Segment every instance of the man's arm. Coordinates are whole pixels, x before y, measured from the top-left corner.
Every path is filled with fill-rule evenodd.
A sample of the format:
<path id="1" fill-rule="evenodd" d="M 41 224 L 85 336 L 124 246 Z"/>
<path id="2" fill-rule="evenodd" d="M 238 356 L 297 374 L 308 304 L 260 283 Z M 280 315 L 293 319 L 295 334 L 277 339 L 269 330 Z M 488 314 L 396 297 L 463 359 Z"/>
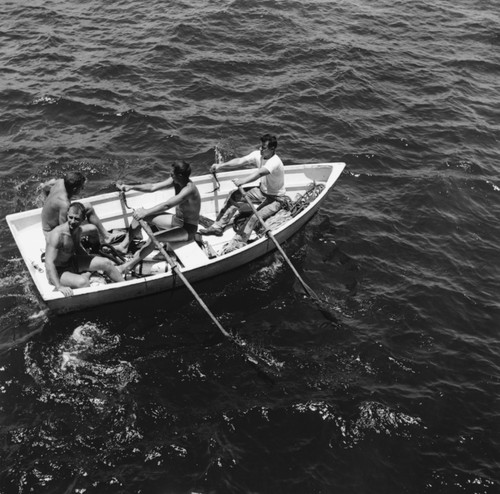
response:
<path id="1" fill-rule="evenodd" d="M 250 154 L 248 155 L 230 160 L 229 161 L 217 164 L 217 163 L 212 165 L 210 171 L 213 173 L 222 169 L 237 169 L 246 165 L 254 164 Z"/>
<path id="2" fill-rule="evenodd" d="M 50 191 L 57 180 L 56 178 L 52 178 L 47 181 L 40 184 L 38 188 L 40 190 L 41 190 L 46 197 L 49 195 Z"/>
<path id="3" fill-rule="evenodd" d="M 59 235 L 57 231 L 52 231 L 48 239 L 46 247 L 45 258 L 45 266 L 48 279 L 51 284 L 55 286 L 55 289 L 61 292 L 65 296 L 71 296 L 73 293 L 72 288 L 61 285 L 59 276 L 55 265 L 55 261 L 57 257 L 58 253 Z"/>
<path id="4" fill-rule="evenodd" d="M 134 218 L 138 219 L 142 219 L 147 216 L 154 215 L 164 212 L 182 203 L 188 199 L 190 195 L 192 195 L 194 191 L 192 182 L 191 184 L 185 187 L 177 194 L 173 197 L 157 205 L 147 209 L 143 208 L 138 208 L 134 214 Z"/>
<path id="5" fill-rule="evenodd" d="M 169 187 L 173 185 L 173 180 L 170 176 L 169 178 L 163 181 L 158 182 L 154 183 L 149 183 L 133 185 L 119 184 L 117 182 L 116 187 L 120 190 L 127 192 L 130 190 L 135 190 L 143 192 L 153 192 L 160 189 Z"/>
<path id="6" fill-rule="evenodd" d="M 247 176 L 241 179 L 239 179 L 233 180 L 233 182 L 237 187 L 254 181 L 265 175 L 271 174 L 270 173 L 270 172 L 267 168 L 263 167 L 261 168 L 256 170 Z"/>

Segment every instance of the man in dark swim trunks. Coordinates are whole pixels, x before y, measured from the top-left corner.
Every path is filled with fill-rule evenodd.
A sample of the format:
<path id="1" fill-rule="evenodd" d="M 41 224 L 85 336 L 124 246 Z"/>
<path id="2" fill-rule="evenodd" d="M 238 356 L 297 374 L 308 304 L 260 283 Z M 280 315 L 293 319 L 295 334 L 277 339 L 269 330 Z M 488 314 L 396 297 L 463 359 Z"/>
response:
<path id="1" fill-rule="evenodd" d="M 174 187 L 175 195 L 169 199 L 153 207 L 147 209 L 141 208 L 136 209 L 133 215 L 134 219 L 130 227 L 128 238 L 117 247 L 122 253 L 126 250 L 131 239 L 139 236 L 141 227 L 137 220 L 144 220 L 160 230 L 154 236 L 161 242 L 168 242 L 185 241 L 193 239 L 198 228 L 201 204 L 201 198 L 197 187 L 190 179 L 191 169 L 190 164 L 182 160 L 176 160 L 172 165 L 170 177 L 161 182 L 136 185 L 117 184 L 118 188 L 125 192 L 133 189 L 144 192 L 153 192 L 163 188 Z M 149 238 L 147 243 L 136 253 L 132 259 L 119 266 L 120 271 L 124 273 L 130 270 L 153 251 L 155 246 Z M 166 212 L 175 206 L 175 214 Z"/>
<path id="2" fill-rule="evenodd" d="M 90 286 L 89 278 L 92 271 L 103 271 L 113 281 L 123 281 L 124 279 L 121 273 L 111 261 L 103 257 L 89 255 L 81 244 L 82 229 L 81 224 L 85 217 L 85 206 L 79 202 L 71 204 L 67 212 L 67 221 L 51 230 L 47 235 L 47 241 L 45 257 L 45 263 L 47 279 L 59 291 L 65 296 L 73 295 L 72 288 L 81 288 Z"/>

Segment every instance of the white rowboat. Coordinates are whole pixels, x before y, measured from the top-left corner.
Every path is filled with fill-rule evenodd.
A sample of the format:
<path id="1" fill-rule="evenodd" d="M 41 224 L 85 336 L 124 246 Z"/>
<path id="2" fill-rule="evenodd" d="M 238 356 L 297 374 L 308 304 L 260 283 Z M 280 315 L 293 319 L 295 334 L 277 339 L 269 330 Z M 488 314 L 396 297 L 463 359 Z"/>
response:
<path id="1" fill-rule="evenodd" d="M 48 282 L 41 256 L 45 249 L 45 242 L 41 226 L 41 208 L 8 215 L 6 219 L 22 257 L 44 304 L 54 313 L 63 313 L 144 296 L 172 289 L 181 285 L 170 269 L 165 272 L 117 283 L 100 284 L 86 288 L 75 289 L 72 297 L 65 297 Z M 275 244 L 265 235 L 238 249 L 224 254 L 224 247 L 234 235 L 234 230 L 229 226 L 222 237 L 208 236 L 202 237 L 215 257 L 209 257 L 208 252 L 197 241 L 170 243 L 171 249 L 178 261 L 180 270 L 190 283 L 216 276 L 252 261 L 275 249 Z M 304 194 L 312 184 L 323 185 L 321 192 L 300 212 L 271 230 L 275 238 L 281 244 L 305 225 L 317 211 L 345 167 L 345 163 L 321 163 L 285 166 L 285 183 L 287 194 L 293 201 Z M 195 176 L 191 178 L 198 188 L 202 198 L 201 215 L 214 221 L 229 194 L 235 190 L 234 179 L 248 175 L 249 169 L 216 174 L 221 186 L 214 192 L 216 183 L 212 175 Z M 88 198 L 81 200 L 91 203 L 107 230 L 123 228 L 131 222 L 132 210 L 125 207 L 117 191 Z M 130 208 L 149 207 L 166 200 L 173 194 L 173 187 L 150 193 L 131 191 L 127 193 L 127 202 Z"/>

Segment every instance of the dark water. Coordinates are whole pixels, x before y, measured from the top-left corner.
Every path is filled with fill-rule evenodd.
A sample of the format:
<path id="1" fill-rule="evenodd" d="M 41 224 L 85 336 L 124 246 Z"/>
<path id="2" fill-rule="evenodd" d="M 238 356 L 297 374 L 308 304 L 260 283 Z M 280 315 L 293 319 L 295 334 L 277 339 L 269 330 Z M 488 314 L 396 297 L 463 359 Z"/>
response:
<path id="1" fill-rule="evenodd" d="M 0 18 L 0 178 L 0 216 L 39 205 L 38 183 L 74 168 L 89 175 L 88 194 L 112 191 L 115 180 L 160 180 L 175 157 L 189 159 L 197 175 L 205 173 L 219 150 L 225 159 L 253 150 L 264 131 L 278 135 L 279 153 L 286 164 L 345 160 L 348 166 L 318 216 L 284 247 L 310 286 L 327 301 L 338 322 L 329 321 L 301 291 L 290 270 L 275 255 L 195 287 L 218 318 L 273 364 L 263 375 L 220 333 L 185 290 L 61 317 L 48 316 L 39 305 L 5 221 L 0 222 L 0 492 L 5 493 L 500 493 L 500 309 L 499 294 L 500 182 L 498 178 L 500 122 L 500 10 L 497 0 L 230 1 L 4 1 Z"/>

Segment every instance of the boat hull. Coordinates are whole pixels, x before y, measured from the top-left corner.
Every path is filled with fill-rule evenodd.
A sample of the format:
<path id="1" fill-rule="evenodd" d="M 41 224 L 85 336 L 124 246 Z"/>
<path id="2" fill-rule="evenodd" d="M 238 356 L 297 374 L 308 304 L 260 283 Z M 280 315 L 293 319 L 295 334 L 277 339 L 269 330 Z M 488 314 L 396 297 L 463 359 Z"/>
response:
<path id="1" fill-rule="evenodd" d="M 65 297 L 47 282 L 40 254 L 45 248 L 40 219 L 41 209 L 7 215 L 6 219 L 29 272 L 44 303 L 53 313 L 64 313 L 145 296 L 178 288 L 181 282 L 171 271 L 141 278 L 135 278 L 122 282 L 76 289 L 72 297 Z M 186 279 L 191 283 L 214 277 L 242 266 L 274 250 L 276 245 L 266 236 L 258 238 L 247 245 L 224 255 L 222 248 L 235 233 L 229 228 L 222 237 L 203 237 L 219 255 L 211 260 L 194 242 L 171 244 L 180 262 L 179 267 Z M 289 195 L 293 198 L 293 194 L 303 194 L 312 183 L 324 185 L 320 194 L 303 210 L 293 218 L 273 229 L 273 235 L 279 243 L 284 242 L 304 227 L 320 207 L 344 168 L 345 163 L 325 163 L 319 164 L 285 166 L 285 184 Z M 208 175 L 191 178 L 199 188 L 202 199 L 202 215 L 213 220 L 234 188 L 233 180 L 249 173 L 247 169 L 242 171 L 221 173 L 218 177 L 221 187 L 215 193 L 213 176 Z M 107 229 L 122 228 L 131 222 L 131 213 L 119 199 L 118 192 L 83 199 L 91 203 Z M 166 198 L 170 191 L 148 194 L 133 192 L 127 193 L 127 202 L 132 207 L 148 207 Z"/>

